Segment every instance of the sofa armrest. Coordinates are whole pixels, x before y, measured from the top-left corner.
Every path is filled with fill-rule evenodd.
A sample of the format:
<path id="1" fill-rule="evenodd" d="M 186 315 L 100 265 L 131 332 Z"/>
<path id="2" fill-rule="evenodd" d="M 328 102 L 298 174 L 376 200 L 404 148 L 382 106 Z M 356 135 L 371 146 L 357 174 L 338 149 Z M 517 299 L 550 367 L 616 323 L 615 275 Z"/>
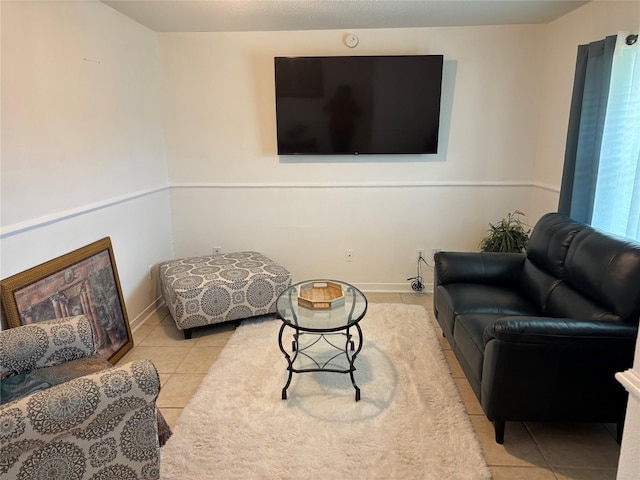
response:
<path id="1" fill-rule="evenodd" d="M 434 256 L 435 267 L 434 272 L 434 286 L 450 283 L 478 283 L 505 284 L 517 282 L 523 267 L 526 258 L 524 254 L 512 253 L 468 252 L 437 252 Z"/>
<path id="2" fill-rule="evenodd" d="M 618 343 L 634 345 L 638 330 L 637 326 L 622 322 L 600 321 L 589 321 L 566 318 L 558 318 L 523 316 L 512 316 L 498 319 L 486 328 L 484 332 L 484 341 L 485 345 L 494 338 L 504 342 L 513 342 L 535 344 L 560 344 L 565 345 L 580 344 L 585 345 L 590 342 L 596 344 L 605 345 Z"/>
<path id="3" fill-rule="evenodd" d="M 490 421 L 498 421 L 497 426 L 511 420 L 550 421 L 568 421 L 617 423 L 622 422 L 627 393 L 615 379 L 615 373 L 632 367 L 637 327 L 620 322 L 586 321 L 564 318 L 532 317 L 505 317 L 485 329 L 481 390 L 479 397 L 483 410 Z"/>
<path id="4" fill-rule="evenodd" d="M 76 359 L 97 354 L 96 346 L 90 320 L 84 315 L 71 317 L 25 325 L 0 331 L 0 378 L 26 371 L 61 364 Z"/>

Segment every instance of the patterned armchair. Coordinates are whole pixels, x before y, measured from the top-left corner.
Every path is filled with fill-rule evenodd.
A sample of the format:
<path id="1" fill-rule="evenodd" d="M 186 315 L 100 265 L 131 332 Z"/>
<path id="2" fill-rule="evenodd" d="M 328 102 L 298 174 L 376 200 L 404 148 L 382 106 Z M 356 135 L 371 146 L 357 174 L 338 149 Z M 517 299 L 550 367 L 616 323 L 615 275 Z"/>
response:
<path id="1" fill-rule="evenodd" d="M 154 365 L 145 359 L 114 367 L 97 357 L 91 325 L 86 316 L 50 321 L 0 331 L 0 373 L 2 401 L 0 408 L 0 477 L 14 479 L 53 478 L 78 479 L 155 479 L 159 477 L 160 445 L 155 401 L 160 390 L 160 381 Z"/>

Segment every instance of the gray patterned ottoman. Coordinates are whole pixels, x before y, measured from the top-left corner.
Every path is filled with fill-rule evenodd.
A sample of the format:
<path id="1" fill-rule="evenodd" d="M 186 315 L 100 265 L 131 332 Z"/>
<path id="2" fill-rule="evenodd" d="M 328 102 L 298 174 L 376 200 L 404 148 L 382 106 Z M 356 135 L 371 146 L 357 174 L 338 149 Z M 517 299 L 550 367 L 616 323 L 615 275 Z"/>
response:
<path id="1" fill-rule="evenodd" d="M 247 251 L 217 255 L 185 258 L 160 263 L 158 267 L 162 295 L 178 328 L 184 331 L 185 340 L 191 338 L 191 329 L 202 326 L 275 312 L 276 301 L 281 292 L 290 287 L 292 277 L 289 271 L 258 252 Z"/>

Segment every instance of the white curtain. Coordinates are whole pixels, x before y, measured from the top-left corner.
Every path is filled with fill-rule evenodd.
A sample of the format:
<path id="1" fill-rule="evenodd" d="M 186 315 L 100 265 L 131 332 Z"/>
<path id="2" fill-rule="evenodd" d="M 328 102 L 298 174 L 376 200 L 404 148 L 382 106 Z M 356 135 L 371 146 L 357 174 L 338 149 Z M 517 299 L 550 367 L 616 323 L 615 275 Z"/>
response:
<path id="1" fill-rule="evenodd" d="M 626 45 L 627 32 L 620 32 L 617 37 L 612 69 L 597 179 L 592 221 L 593 226 L 618 235 L 640 240 L 640 42 L 630 45 Z"/>

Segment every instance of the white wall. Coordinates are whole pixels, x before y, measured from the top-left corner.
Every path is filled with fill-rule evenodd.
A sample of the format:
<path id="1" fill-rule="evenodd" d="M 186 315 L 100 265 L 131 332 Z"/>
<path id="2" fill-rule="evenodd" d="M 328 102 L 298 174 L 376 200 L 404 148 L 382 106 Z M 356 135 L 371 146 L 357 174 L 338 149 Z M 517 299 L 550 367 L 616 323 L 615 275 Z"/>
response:
<path id="1" fill-rule="evenodd" d="M 542 58 L 543 26 L 504 26 L 490 27 L 394 29 L 355 31 L 361 42 L 353 51 L 342 44 L 343 31 L 210 33 L 161 33 L 159 39 L 164 83 L 169 177 L 172 188 L 175 252 L 177 256 L 207 254 L 215 244 L 227 250 L 258 249 L 292 270 L 295 279 L 328 276 L 353 282 L 368 290 L 411 290 L 406 279 L 415 274 L 415 249 L 423 248 L 430 253 L 433 248 L 475 250 L 489 223 L 497 220 L 513 209 L 529 210 L 533 180 Z M 402 156 L 278 157 L 276 153 L 273 56 L 313 55 L 428 54 L 444 54 L 443 121 L 439 154 Z M 355 250 L 354 263 L 345 263 L 345 249 Z M 424 279 L 431 283 L 431 272 L 427 271 Z"/>
<path id="2" fill-rule="evenodd" d="M 157 297 L 155 282 L 148 280 L 148 265 L 172 257 L 170 213 L 158 53 L 156 34 L 98 2 L 20 2 L 2 1 L 2 131 L 0 267 L 1 278 L 5 278 L 104 237 L 111 236 L 130 321 L 144 314 Z"/>

